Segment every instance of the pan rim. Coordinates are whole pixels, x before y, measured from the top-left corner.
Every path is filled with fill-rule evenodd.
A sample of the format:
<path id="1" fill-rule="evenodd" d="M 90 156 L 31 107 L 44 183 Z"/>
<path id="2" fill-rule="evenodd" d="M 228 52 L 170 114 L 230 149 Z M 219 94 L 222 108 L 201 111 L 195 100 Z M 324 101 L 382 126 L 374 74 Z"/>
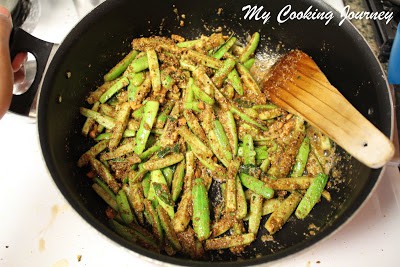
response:
<path id="1" fill-rule="evenodd" d="M 48 145 L 45 139 L 45 130 L 42 126 L 42 120 L 44 123 L 44 109 L 39 107 L 45 105 L 44 100 L 40 95 L 44 92 L 40 89 L 38 100 L 38 130 L 42 153 L 47 166 L 47 168 L 57 187 L 67 201 L 80 216 L 84 221 L 94 228 L 109 240 L 114 242 L 125 249 L 150 262 L 156 262 L 163 265 L 187 265 L 187 260 L 150 252 L 135 244 L 133 244 L 120 237 L 94 218 L 94 216 L 89 216 L 88 211 L 80 203 L 76 203 L 74 198 L 67 194 L 66 188 L 57 176 L 57 170 L 49 158 L 45 156 L 45 152 L 50 153 Z M 335 221 L 335 226 L 330 226 L 331 230 L 325 230 L 325 234 L 315 239 L 309 239 L 295 246 L 284 250 L 286 255 L 279 257 L 280 253 L 266 255 L 258 259 L 247 259 L 243 261 L 229 262 L 217 262 L 215 263 L 222 266 L 225 265 L 246 266 L 280 261 L 297 255 L 302 252 L 310 249 L 323 240 L 325 240 L 333 235 L 351 221 L 365 204 L 375 190 L 378 184 L 381 180 L 386 167 L 382 167 L 380 172 L 371 190 L 362 200 L 360 204 L 353 203 L 350 207 L 349 216 L 344 216 L 340 222 Z M 384 74 L 382 66 L 372 51 L 370 46 L 355 26 L 347 20 L 342 26 L 352 27 L 363 40 L 363 43 L 368 46 L 369 52 L 375 59 L 380 68 L 382 74 Z M 390 138 L 393 139 L 394 128 L 393 103 L 393 99 L 390 93 L 387 79 L 383 79 L 387 82 L 385 86 L 388 92 L 391 112 L 390 116 L 391 120 L 390 127 Z M 189 261 L 190 265 L 201 265 L 210 264 L 210 261 Z M 325 3 L 320 3 L 313 0 L 305 2 L 310 2 L 319 7 L 324 6 L 325 9 L 331 7 Z M 107 8 L 113 4 L 112 1 L 106 1 L 97 8 Z M 49 70 L 43 75 L 43 85 L 47 84 L 48 73 L 53 71 Z M 53 60 L 61 52 L 59 48 L 49 64 L 50 67 L 53 62 Z M 83 20 L 76 26 L 83 25 Z M 161 261 L 156 258 L 161 258 Z"/>

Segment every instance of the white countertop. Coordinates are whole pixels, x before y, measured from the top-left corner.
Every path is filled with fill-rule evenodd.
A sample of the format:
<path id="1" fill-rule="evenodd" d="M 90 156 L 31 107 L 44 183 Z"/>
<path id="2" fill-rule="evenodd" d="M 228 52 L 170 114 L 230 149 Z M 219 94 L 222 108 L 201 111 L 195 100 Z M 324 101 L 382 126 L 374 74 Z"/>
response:
<path id="1" fill-rule="evenodd" d="M 118 266 L 155 266 L 131 252 L 117 245 L 90 227 L 69 205 L 55 186 L 43 160 L 38 139 L 37 125 L 12 114 L 7 114 L 0 122 L 0 266 L 52 266 L 56 267 L 73 266 L 114 266 L 118 260 Z M 400 238 L 400 175 L 397 167 L 388 167 L 382 180 L 371 196 L 350 222 L 328 238 L 307 250 L 267 266 L 397 266 L 398 242 Z M 46 33 L 48 41 L 60 42 L 64 35 L 58 31 L 53 35 L 48 35 L 50 24 L 54 28 L 71 28 L 77 20 L 77 14 L 72 2 L 62 1 L 52 2 L 69 6 L 63 9 L 45 10 L 40 19 L 52 20 L 56 23 L 43 23 L 32 34 L 41 37 L 39 33 Z M 51 0 L 40 0 L 46 2 Z"/>
<path id="2" fill-rule="evenodd" d="M 142 266 L 155 266 L 137 257 L 131 252 L 117 245 L 90 227 L 69 205 L 55 186 L 42 158 L 36 125 L 8 113 L 0 122 L 0 160 L 1 164 L 0 181 L 0 209 L 1 213 L 0 228 L 0 266 L 114 266 L 117 258 L 119 266 L 131 266 L 135 264 Z M 349 223 L 325 240 L 306 251 L 272 264 L 273 266 L 397 266 L 398 242 L 400 238 L 400 175 L 397 167 L 388 167 L 382 180 L 370 198 Z M 80 254 L 81 260 L 77 261 Z"/>

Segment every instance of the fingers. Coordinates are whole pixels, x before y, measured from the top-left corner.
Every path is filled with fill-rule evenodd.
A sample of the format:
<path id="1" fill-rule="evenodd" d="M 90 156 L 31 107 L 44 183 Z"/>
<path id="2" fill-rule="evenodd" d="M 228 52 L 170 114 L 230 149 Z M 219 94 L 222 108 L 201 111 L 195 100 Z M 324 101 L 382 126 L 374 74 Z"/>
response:
<path id="1" fill-rule="evenodd" d="M 4 7 L 0 5 L 0 43 L 3 44 L 7 44 L 8 47 L 9 39 L 12 27 L 12 20 L 10 12 Z"/>
<path id="2" fill-rule="evenodd" d="M 23 65 L 20 69 L 15 72 L 14 73 L 14 84 L 16 85 L 24 82 L 25 80 L 26 72 L 24 67 Z"/>
<path id="3" fill-rule="evenodd" d="M 20 52 L 13 58 L 12 65 L 13 72 L 16 72 L 20 70 L 22 66 L 26 63 L 27 59 L 27 52 Z"/>
<path id="4" fill-rule="evenodd" d="M 8 109 L 11 101 L 13 85 L 13 72 L 11 64 L 9 48 L 9 40 L 12 27 L 12 23 L 11 16 L 7 9 L 1 6 L 0 7 L 0 117 L 1 119 Z"/>

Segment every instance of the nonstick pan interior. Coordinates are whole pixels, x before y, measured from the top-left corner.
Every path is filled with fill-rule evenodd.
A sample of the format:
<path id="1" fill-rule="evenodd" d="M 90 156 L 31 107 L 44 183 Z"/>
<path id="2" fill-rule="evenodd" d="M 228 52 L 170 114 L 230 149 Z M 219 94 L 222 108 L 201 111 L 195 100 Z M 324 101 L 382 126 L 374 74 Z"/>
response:
<path id="1" fill-rule="evenodd" d="M 127 1 L 107 1 L 82 20 L 63 42 L 53 59 L 46 74 L 39 101 L 38 125 L 41 145 L 47 165 L 57 185 L 68 201 L 88 223 L 117 243 L 136 252 L 158 260 L 182 265 L 193 264 L 211 264 L 207 262 L 193 262 L 189 259 L 178 256 L 172 257 L 156 254 L 126 241 L 108 228 L 104 211 L 106 207 L 98 196 L 91 190 L 90 183 L 85 176 L 85 169 L 76 168 L 77 158 L 94 144 L 79 133 L 85 119 L 79 113 L 79 106 L 87 106 L 84 100 L 88 93 L 102 83 L 102 77 L 111 67 L 117 63 L 130 48 L 130 41 L 134 38 L 142 36 L 179 34 L 189 39 L 209 34 L 220 26 L 225 34 L 233 33 L 244 41 L 247 35 L 259 30 L 261 36 L 260 51 L 276 51 L 277 46 L 281 47 L 280 53 L 287 49 L 298 48 L 311 55 L 330 80 L 349 100 L 353 105 L 387 135 L 391 134 L 391 103 L 386 83 L 380 67 L 364 40 L 348 22 L 338 27 L 339 15 L 326 26 L 324 21 L 288 21 L 278 25 L 275 17 L 285 5 L 291 4 L 293 10 L 306 10 L 310 5 L 323 11 L 329 7 L 317 1 L 179 1 L 147 1 L 139 2 Z M 333 200 L 329 203 L 324 200 L 312 210 L 312 214 L 303 221 L 290 219 L 283 229 L 274 235 L 274 241 L 263 241 L 260 237 L 268 233 L 262 226 L 256 242 L 247 248 L 242 260 L 236 261 L 236 257 L 229 253 L 212 252 L 208 254 L 207 261 L 215 261 L 218 266 L 227 264 L 248 265 L 279 259 L 308 247 L 331 233 L 347 220 L 359 207 L 373 188 L 382 170 L 371 170 L 353 159 L 344 156 L 335 168 L 340 174 L 338 179 L 333 181 L 334 187 L 330 190 Z M 263 5 L 265 11 L 271 11 L 272 18 L 265 24 L 260 20 L 243 20 L 242 7 L 248 5 Z M 317 226 L 314 236 L 310 231 L 309 224 Z M 184 20 L 184 26 L 180 27 L 180 20 Z M 260 224 L 265 224 L 265 217 Z"/>

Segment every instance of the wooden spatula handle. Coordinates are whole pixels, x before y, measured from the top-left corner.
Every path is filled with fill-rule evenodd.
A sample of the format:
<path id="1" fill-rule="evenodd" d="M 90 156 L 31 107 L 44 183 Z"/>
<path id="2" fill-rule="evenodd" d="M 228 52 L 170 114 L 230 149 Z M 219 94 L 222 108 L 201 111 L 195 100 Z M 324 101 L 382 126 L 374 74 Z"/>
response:
<path id="1" fill-rule="evenodd" d="M 271 73 L 271 77 L 264 83 L 264 87 L 270 100 L 289 111 L 302 117 L 311 124 L 319 129 L 330 137 L 339 145 L 350 154 L 366 165 L 372 168 L 379 168 L 386 164 L 394 155 L 394 147 L 391 141 L 351 105 L 351 104 L 335 87 L 330 84 L 326 77 L 311 58 L 301 51 L 295 50 L 283 58 L 274 68 Z"/>

